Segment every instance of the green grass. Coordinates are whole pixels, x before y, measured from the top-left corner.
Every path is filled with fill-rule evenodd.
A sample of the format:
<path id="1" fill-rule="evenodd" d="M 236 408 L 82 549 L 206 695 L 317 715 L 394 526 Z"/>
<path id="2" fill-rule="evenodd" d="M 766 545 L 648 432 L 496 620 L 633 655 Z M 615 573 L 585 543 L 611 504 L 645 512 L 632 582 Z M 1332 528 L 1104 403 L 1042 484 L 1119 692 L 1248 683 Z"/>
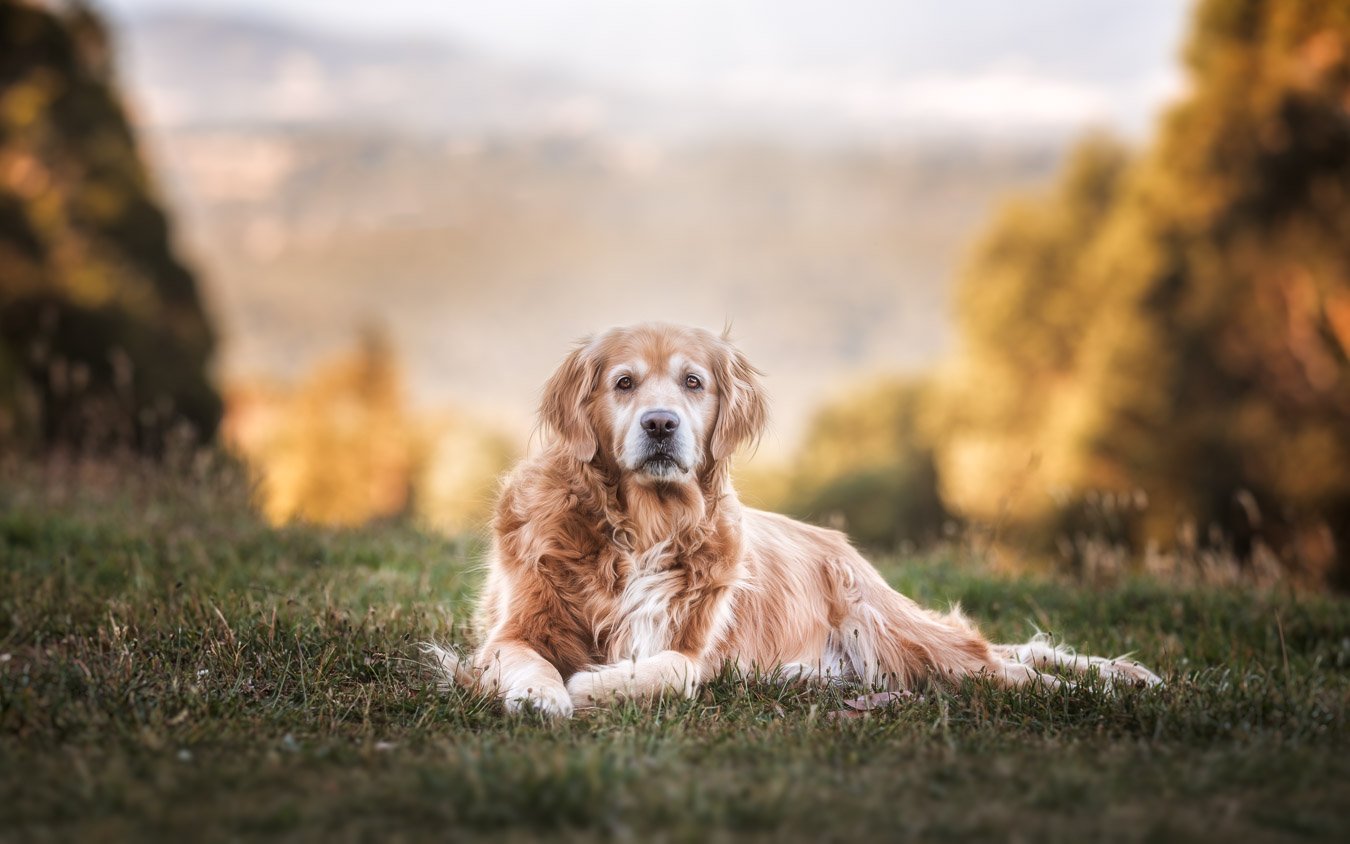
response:
<path id="1" fill-rule="evenodd" d="M 417 641 L 456 638 L 478 580 L 479 542 L 447 541 L 399 524 L 348 531 L 268 527 L 249 512 L 236 475 L 209 462 L 171 474 L 135 466 L 0 467 L 0 839 L 320 837 L 344 839 L 565 837 L 687 841 L 736 838 L 857 841 L 861 836 L 1041 840 L 1336 839 L 1350 826 L 1350 603 L 1328 597 L 1165 585 L 1138 579 L 1095 590 L 1049 579 L 998 578 L 948 552 L 882 562 L 888 578 L 917 599 L 939 605 L 958 598 L 995 638 L 1020 641 L 1040 626 L 1093 653 L 1133 652 L 1170 679 L 1166 688 L 1110 694 L 1096 686 L 1006 691 L 972 683 L 859 719 L 829 719 L 846 692 L 754 684 L 723 676 L 694 699 L 596 713 L 558 724 L 505 716 L 493 702 L 436 690 L 418 661 Z"/>

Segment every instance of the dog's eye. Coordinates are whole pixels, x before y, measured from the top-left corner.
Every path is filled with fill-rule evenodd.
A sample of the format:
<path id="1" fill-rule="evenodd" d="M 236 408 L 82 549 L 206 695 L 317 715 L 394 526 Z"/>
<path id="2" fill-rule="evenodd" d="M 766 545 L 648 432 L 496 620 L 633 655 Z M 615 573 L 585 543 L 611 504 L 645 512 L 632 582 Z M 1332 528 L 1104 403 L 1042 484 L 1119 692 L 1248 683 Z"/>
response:
<path id="1" fill-rule="evenodd" d="M 691 390 L 697 390 L 702 388 L 702 381 L 698 376 L 690 374 L 685 378 L 685 386 Z"/>
<path id="2" fill-rule="evenodd" d="M 620 391 L 628 391 L 632 389 L 634 385 L 633 380 L 630 376 L 625 375 L 618 379 L 615 385 L 616 389 Z"/>

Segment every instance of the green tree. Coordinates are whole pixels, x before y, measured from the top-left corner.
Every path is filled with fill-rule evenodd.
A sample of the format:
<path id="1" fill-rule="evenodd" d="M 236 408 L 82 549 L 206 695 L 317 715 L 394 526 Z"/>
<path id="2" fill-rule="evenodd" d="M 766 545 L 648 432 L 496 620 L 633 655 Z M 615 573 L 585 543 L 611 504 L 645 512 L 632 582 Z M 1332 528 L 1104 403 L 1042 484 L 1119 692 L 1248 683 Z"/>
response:
<path id="1" fill-rule="evenodd" d="M 152 450 L 159 448 L 166 432 L 186 421 L 204 438 L 214 434 L 222 405 L 206 374 L 214 338 L 193 277 L 171 248 L 167 219 L 156 198 L 112 80 L 110 43 L 101 22 L 82 4 L 72 4 L 61 14 L 18 0 L 0 0 L 0 436 L 4 441 L 94 447 L 133 445 Z"/>
<path id="2" fill-rule="evenodd" d="M 934 540 L 950 517 L 940 498 L 933 456 L 922 418 L 928 390 L 923 384 L 903 381 L 879 385 L 826 406 L 814 417 L 805 438 L 800 459 L 794 462 L 784 507 L 788 512 L 823 523 L 838 523 L 855 540 L 871 547 L 892 548 L 904 541 Z"/>
<path id="3" fill-rule="evenodd" d="M 1055 195 L 1040 203 L 1013 207 L 983 241 L 962 284 L 960 306 L 965 352 L 947 396 L 952 435 L 939 446 L 939 464 L 956 505 L 986 514 L 990 504 L 970 491 L 981 477 L 1005 480 L 1017 454 L 1039 489 L 1145 491 L 1151 505 L 1124 529 L 1134 543 L 1173 542 L 1184 523 L 1247 551 L 1257 536 L 1277 548 L 1291 565 L 1318 576 L 1350 568 L 1350 4 L 1295 0 L 1207 0 L 1198 6 L 1187 56 L 1190 92 L 1164 119 L 1152 144 L 1128 166 L 1093 142 L 1079 151 Z M 1018 513 L 1027 524 L 1049 519 L 1046 496 Z"/>

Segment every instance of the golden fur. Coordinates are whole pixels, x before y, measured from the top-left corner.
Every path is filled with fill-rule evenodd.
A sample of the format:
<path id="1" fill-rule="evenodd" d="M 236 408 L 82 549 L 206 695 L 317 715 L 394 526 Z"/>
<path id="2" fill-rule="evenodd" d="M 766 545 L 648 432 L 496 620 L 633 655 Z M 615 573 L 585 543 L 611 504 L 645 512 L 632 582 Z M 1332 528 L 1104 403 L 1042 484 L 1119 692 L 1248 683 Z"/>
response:
<path id="1" fill-rule="evenodd" d="M 1056 666 L 1149 684 L 1160 680 L 1135 662 L 1078 656 L 1039 637 L 1023 645 L 991 645 L 960 612 L 934 613 L 893 590 L 840 533 L 742 506 L 729 480 L 728 461 L 733 451 L 759 437 L 768 415 L 759 373 L 726 338 L 694 328 L 645 324 L 606 332 L 575 347 L 545 386 L 540 415 L 546 438 L 541 452 L 521 462 L 506 478 L 496 510 L 488 575 L 476 617 L 482 646 L 466 660 L 443 648 L 430 647 L 451 679 L 499 694 L 512 710 L 526 707 L 561 716 L 615 697 L 645 698 L 668 692 L 687 694 L 729 662 L 743 670 L 792 679 L 850 679 L 885 688 L 909 688 L 933 680 L 985 675 L 1007 684 L 1060 682 L 1039 669 Z M 674 432 L 652 433 L 660 423 Z"/>

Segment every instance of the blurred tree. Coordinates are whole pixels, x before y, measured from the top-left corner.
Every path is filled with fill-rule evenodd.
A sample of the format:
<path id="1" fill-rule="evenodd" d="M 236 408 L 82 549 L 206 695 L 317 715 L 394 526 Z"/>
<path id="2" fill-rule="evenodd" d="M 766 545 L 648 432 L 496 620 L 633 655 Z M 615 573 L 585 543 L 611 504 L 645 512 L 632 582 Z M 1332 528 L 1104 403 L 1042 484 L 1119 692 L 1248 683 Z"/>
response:
<path id="1" fill-rule="evenodd" d="M 295 388 L 235 385 L 229 392 L 222 439 L 245 459 L 256 476 L 259 508 L 276 524 L 294 520 L 336 525 L 357 525 L 376 519 L 413 517 L 426 526 L 451 534 L 483 527 L 491 510 L 497 476 L 517 457 L 509 438 L 457 413 L 418 416 L 408 407 L 400 363 L 385 332 L 372 326 L 363 331 L 355 350 L 321 364 Z"/>
<path id="2" fill-rule="evenodd" d="M 420 439 L 425 445 L 420 451 L 421 462 L 414 478 L 414 515 L 419 523 L 447 534 L 454 535 L 483 530 L 489 523 L 496 497 L 498 479 L 520 456 L 514 438 L 463 413 L 443 411 L 419 420 Z"/>
<path id="3" fill-rule="evenodd" d="M 167 220 L 157 201 L 112 80 L 109 40 L 101 21 L 82 3 L 67 3 L 63 14 L 19 0 L 0 0 L 0 443 L 97 448 L 132 445 L 152 452 L 162 447 L 165 434 L 187 422 L 203 439 L 214 435 L 222 405 L 206 374 L 214 340 L 193 276 L 171 249 Z"/>
<path id="4" fill-rule="evenodd" d="M 958 510 L 989 518 L 1004 504 L 1019 523 L 1054 528 L 1064 513 L 1050 492 L 1145 491 L 1149 503 L 1121 526 L 1122 535 L 1138 545 L 1174 542 L 1189 523 L 1202 540 L 1232 542 L 1244 554 L 1258 538 L 1278 549 L 1287 563 L 1313 577 L 1350 578 L 1350 4 L 1306 0 L 1206 0 L 1198 6 L 1187 56 L 1190 93 L 1166 117 L 1153 144 L 1133 162 L 1097 138 L 1081 147 L 1052 197 L 1008 208 L 980 245 L 962 284 L 959 308 L 964 350 L 942 402 L 947 434 L 937 448 L 945 489 Z M 1021 477 L 1022 500 L 996 502 Z"/>
<path id="5" fill-rule="evenodd" d="M 1074 488 L 1091 482 L 1076 455 L 1092 428 L 1094 404 L 1076 375 L 1082 347 L 1090 330 L 1086 317 L 1094 312 L 1102 294 L 1088 265 L 1088 247 L 1114 207 L 1129 160 L 1123 148 L 1106 137 L 1094 137 L 1083 143 L 1071 158 L 1058 186 L 1043 200 L 1022 199 L 1009 204 L 977 246 L 958 293 L 957 304 L 962 353 L 938 384 L 940 460 L 944 495 L 966 513 L 991 521 L 1011 517 L 1020 521 L 1042 520 L 1053 510 L 1053 499 L 1037 490 Z"/>
<path id="6" fill-rule="evenodd" d="M 905 541 L 918 542 L 935 539 L 949 518 L 940 498 L 932 453 L 919 416 L 927 392 L 921 383 L 898 382 L 880 385 L 827 406 L 816 415 L 807 432 L 800 460 L 794 462 L 783 507 L 790 513 L 824 523 L 836 523 L 855 540 L 866 545 L 890 549 Z"/>
<path id="7" fill-rule="evenodd" d="M 224 438 L 246 458 L 259 477 L 259 506 L 272 521 L 279 523 L 294 519 L 327 524 L 354 525 L 373 519 L 401 516 L 412 506 L 412 480 L 422 449 L 407 412 L 400 368 L 384 332 L 369 327 L 354 352 L 322 365 L 296 391 L 241 389 L 231 395 Z"/>

